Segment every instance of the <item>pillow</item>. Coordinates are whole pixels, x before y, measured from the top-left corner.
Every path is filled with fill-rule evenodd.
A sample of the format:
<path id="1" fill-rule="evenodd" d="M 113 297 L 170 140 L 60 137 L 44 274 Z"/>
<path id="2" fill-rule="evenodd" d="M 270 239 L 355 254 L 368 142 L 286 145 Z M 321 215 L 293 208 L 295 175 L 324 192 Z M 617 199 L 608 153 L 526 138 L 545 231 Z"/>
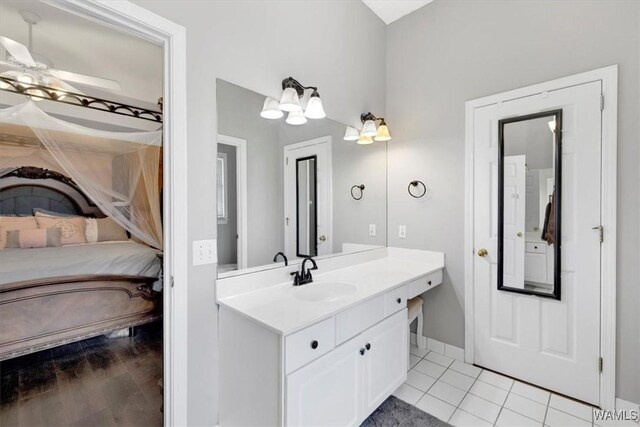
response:
<path id="1" fill-rule="evenodd" d="M 87 243 L 94 243 L 98 242 L 98 232 L 97 219 L 91 218 L 85 218 L 85 236 Z"/>
<path id="2" fill-rule="evenodd" d="M 7 248 L 22 248 L 20 249 L 31 248 L 57 247 L 61 246 L 61 229 L 56 227 L 44 229 L 45 228 L 21 230 L 12 230 L 7 232 Z"/>
<path id="3" fill-rule="evenodd" d="M 45 228 L 43 229 L 54 227 L 60 228 L 61 232 L 61 245 L 80 244 L 86 243 L 85 232 L 85 219 L 82 217 L 52 218 L 41 216 L 35 216 L 39 228 Z"/>
<path id="4" fill-rule="evenodd" d="M 97 224 L 97 242 L 110 241 L 127 241 L 128 237 L 126 232 L 123 228 L 110 218 L 100 218 L 95 220 Z"/>
<path id="5" fill-rule="evenodd" d="M 38 228 L 38 224 L 33 216 L 23 217 L 6 216 L 2 216 L 0 219 L 0 249 L 4 249 L 6 245 L 7 232 L 14 230 L 23 230 L 36 229 Z"/>

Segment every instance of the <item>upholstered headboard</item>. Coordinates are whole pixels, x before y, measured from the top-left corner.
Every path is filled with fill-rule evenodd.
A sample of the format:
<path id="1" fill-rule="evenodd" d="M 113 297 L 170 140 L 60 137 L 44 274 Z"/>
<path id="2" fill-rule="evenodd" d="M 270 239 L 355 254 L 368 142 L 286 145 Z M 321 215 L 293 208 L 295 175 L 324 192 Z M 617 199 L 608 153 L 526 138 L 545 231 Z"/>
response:
<path id="1" fill-rule="evenodd" d="M 58 172 L 32 166 L 23 166 L 0 176 L 0 215 L 31 215 L 36 208 L 44 209 L 63 214 L 71 214 L 92 217 L 101 217 L 105 216 L 100 210 L 80 189 L 72 179 Z"/>

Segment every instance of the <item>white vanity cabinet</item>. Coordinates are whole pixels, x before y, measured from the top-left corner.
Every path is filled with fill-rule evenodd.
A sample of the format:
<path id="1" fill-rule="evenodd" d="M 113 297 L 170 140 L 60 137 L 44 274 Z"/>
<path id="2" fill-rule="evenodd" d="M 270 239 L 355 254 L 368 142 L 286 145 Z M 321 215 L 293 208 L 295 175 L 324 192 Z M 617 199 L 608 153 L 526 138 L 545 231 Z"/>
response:
<path id="1" fill-rule="evenodd" d="M 407 300 L 426 292 L 442 283 L 444 264 L 444 253 L 392 248 L 382 248 L 371 251 L 318 260 L 318 271 L 313 282 L 302 286 L 292 286 L 290 276 L 295 266 L 222 279 L 217 282 L 218 321 L 219 413 L 218 423 L 221 427 L 236 426 L 302 427 L 307 426 L 358 426 L 407 379 L 408 337 Z"/>
<path id="2" fill-rule="evenodd" d="M 317 426 L 347 426 L 358 425 L 386 399 L 406 378 L 406 357 L 407 346 L 406 319 L 407 313 L 404 309 L 336 348 L 336 349 L 286 377 L 286 426 L 319 425 Z"/>
<path id="3" fill-rule="evenodd" d="M 284 337 L 222 306 L 220 313 L 220 346 L 226 350 L 220 354 L 220 426 L 227 426 L 357 426 L 405 381 L 408 344 L 406 297 L 406 288 L 400 287 Z M 341 314 L 362 313 L 361 308 L 369 309 L 368 321 L 378 321 L 364 330 L 341 332 L 341 323 L 335 321 Z M 336 336 L 345 336 L 346 332 L 354 335 L 342 343 L 336 343 Z"/>

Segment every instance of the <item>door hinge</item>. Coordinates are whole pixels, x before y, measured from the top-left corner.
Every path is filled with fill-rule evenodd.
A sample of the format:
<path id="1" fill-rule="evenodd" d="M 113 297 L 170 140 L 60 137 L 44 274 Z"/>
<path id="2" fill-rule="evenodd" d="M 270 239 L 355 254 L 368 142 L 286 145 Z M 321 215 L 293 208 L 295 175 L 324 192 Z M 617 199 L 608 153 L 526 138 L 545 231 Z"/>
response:
<path id="1" fill-rule="evenodd" d="M 287 166 L 289 162 L 289 158 L 287 157 L 286 157 L 286 164 Z"/>
<path id="2" fill-rule="evenodd" d="M 172 274 L 170 277 L 170 287 L 173 288 L 174 286 L 174 278 Z"/>
<path id="3" fill-rule="evenodd" d="M 599 372 L 602 372 L 603 370 L 603 358 L 601 357 L 599 357 L 598 364 Z"/>
<path id="4" fill-rule="evenodd" d="M 603 230 L 604 232 L 603 226 L 601 225 L 591 228 L 594 230 L 598 230 L 599 234 L 599 237 L 600 243 L 603 243 L 604 235 Z"/>
<path id="5" fill-rule="evenodd" d="M 601 94 L 600 101 L 600 108 L 602 112 L 604 109 L 604 105 L 605 101 L 604 94 Z"/>

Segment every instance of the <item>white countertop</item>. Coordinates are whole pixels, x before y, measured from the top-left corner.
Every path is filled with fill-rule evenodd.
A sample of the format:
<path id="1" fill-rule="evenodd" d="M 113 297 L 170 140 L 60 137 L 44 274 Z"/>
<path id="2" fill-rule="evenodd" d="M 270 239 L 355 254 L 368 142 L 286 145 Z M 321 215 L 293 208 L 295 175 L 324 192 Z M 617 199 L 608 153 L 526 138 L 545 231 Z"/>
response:
<path id="1" fill-rule="evenodd" d="M 283 283 L 268 286 L 260 289 L 221 298 L 217 301 L 221 306 L 230 309 L 263 325 L 277 333 L 287 335 L 324 319 L 375 296 L 444 268 L 444 254 L 422 251 L 397 250 L 390 248 L 389 254 L 381 258 L 325 272 L 322 271 L 322 263 L 318 262 L 319 270 L 313 272 L 314 282 L 294 288 L 291 280 Z M 336 282 L 352 284 L 355 290 L 334 300 L 322 301 L 312 301 L 301 299 L 297 296 L 307 288 Z M 405 251 L 411 256 L 400 256 Z M 427 254 L 422 257 L 420 253 Z"/>

